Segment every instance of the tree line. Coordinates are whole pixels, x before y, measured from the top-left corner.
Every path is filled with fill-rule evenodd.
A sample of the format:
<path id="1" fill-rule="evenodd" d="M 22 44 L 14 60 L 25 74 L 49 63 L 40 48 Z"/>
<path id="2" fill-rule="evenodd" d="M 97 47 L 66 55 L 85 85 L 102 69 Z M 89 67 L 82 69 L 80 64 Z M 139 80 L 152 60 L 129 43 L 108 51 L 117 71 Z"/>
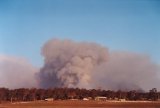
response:
<path id="1" fill-rule="evenodd" d="M 97 96 L 100 96 L 107 97 L 108 100 L 122 99 L 131 100 L 135 100 L 133 101 L 140 100 L 144 100 L 157 101 L 160 97 L 160 93 L 159 91 L 158 93 L 156 88 L 151 89 L 149 92 L 138 91 L 134 90 L 130 91 L 122 91 L 120 90 L 116 91 L 110 90 L 92 89 L 86 90 L 88 89 L 70 88 L 59 88 L 41 89 L 33 88 L 29 89 L 27 88 L 23 88 L 15 89 L 11 90 L 7 88 L 0 88 L 0 103 L 3 102 L 8 101 L 12 102 L 25 101 L 29 101 L 44 100 L 47 98 L 52 98 L 55 100 L 62 100 L 73 99 L 77 99 L 82 100 L 83 98 L 87 98 L 89 97 L 94 100 Z"/>

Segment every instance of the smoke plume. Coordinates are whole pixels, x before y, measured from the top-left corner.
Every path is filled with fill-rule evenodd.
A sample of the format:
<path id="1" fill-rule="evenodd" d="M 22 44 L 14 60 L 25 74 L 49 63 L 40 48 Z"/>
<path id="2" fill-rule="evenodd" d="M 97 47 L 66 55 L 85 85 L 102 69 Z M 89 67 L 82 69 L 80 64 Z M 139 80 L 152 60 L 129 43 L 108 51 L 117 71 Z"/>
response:
<path id="1" fill-rule="evenodd" d="M 69 40 L 64 40 L 52 39 L 45 43 L 42 49 L 42 54 L 44 58 L 44 66 L 40 70 L 40 71 L 37 75 L 39 86 L 44 88 L 57 87 L 69 87 L 92 88 L 98 88 L 118 90 L 119 89 L 123 90 L 138 89 L 150 89 L 153 87 L 159 88 L 158 84 L 159 80 L 157 77 L 159 70 L 157 65 L 150 60 L 149 56 L 128 52 L 108 52 L 108 49 L 102 46 L 95 43 L 80 42 L 76 42 Z"/>
<path id="2" fill-rule="evenodd" d="M 9 56 L 0 55 L 0 87 L 4 87 L 11 88 L 11 89 L 24 87 L 26 88 L 27 86 L 28 88 L 33 87 L 37 87 L 37 83 L 35 78 L 35 74 L 38 70 L 38 69 L 34 67 L 26 60 L 22 58 Z"/>
<path id="3" fill-rule="evenodd" d="M 160 69 L 156 64 L 151 61 L 150 57 L 146 55 L 133 53 L 129 52 L 112 52 L 111 54 L 110 52 L 109 60 L 104 64 L 97 68 L 96 69 L 92 75 L 93 75 L 93 79 L 97 79 L 95 80 L 93 80 L 95 85 L 94 86 L 98 85 L 99 86 L 103 88 L 117 90 L 135 90 L 133 89 L 140 90 L 148 90 L 155 87 L 160 88 L 159 83 L 158 73 Z M 99 74 L 97 73 L 98 71 L 99 73 Z"/>
<path id="4" fill-rule="evenodd" d="M 42 68 L 39 74 L 40 84 L 41 86 L 46 88 L 47 87 L 82 87 L 89 88 L 92 81 L 91 75 L 95 68 L 96 67 L 107 61 L 108 53 L 107 49 L 101 46 L 94 43 L 85 43 L 87 42 L 77 43 L 70 40 L 61 40 L 55 39 L 47 42 L 44 46 L 42 50 L 42 54 L 44 57 L 45 66 Z"/>
<path id="5" fill-rule="evenodd" d="M 160 67 L 156 63 L 152 62 L 150 57 L 148 55 L 140 54 L 129 52 L 123 52 L 117 51 L 113 52 L 109 52 L 108 48 L 107 48 L 95 43 L 81 42 L 75 42 L 71 40 L 66 40 L 52 39 L 45 43 L 45 44 L 42 48 L 42 55 L 44 58 L 44 66 L 40 69 L 36 68 L 29 63 L 26 59 L 18 57 L 0 55 L 0 87 L 6 87 L 14 89 L 15 88 L 19 88 L 23 87 L 25 88 L 38 87 L 42 88 L 61 87 L 73 87 L 86 88 L 88 89 L 93 88 L 97 89 L 98 88 L 116 90 L 128 90 L 139 89 L 148 90 L 155 87 L 160 89 L 159 83 L 160 81 Z"/>

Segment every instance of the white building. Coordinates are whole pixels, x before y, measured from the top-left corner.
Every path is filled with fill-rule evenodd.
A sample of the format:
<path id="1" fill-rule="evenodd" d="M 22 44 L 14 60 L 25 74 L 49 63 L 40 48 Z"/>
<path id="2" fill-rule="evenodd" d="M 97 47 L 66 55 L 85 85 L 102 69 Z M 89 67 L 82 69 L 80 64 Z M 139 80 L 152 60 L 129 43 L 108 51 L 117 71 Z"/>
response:
<path id="1" fill-rule="evenodd" d="M 53 101 L 55 99 L 51 98 L 46 98 L 45 101 Z"/>
<path id="2" fill-rule="evenodd" d="M 90 99 L 87 98 L 83 98 L 84 101 L 88 101 Z"/>
<path id="3" fill-rule="evenodd" d="M 106 101 L 107 99 L 107 97 L 101 97 L 99 96 L 94 99 L 97 101 Z"/>
<path id="4" fill-rule="evenodd" d="M 119 101 L 123 102 L 127 100 L 125 99 L 119 99 Z"/>

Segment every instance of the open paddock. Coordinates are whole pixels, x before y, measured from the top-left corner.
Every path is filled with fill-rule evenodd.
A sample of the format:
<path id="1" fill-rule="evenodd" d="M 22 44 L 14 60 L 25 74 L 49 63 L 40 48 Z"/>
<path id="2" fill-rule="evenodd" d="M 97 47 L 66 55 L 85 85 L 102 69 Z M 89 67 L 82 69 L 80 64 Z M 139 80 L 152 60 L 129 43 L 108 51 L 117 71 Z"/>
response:
<path id="1" fill-rule="evenodd" d="M 160 102 L 137 102 L 139 101 L 131 102 L 127 102 L 126 100 L 126 102 L 106 101 L 84 101 L 76 100 L 78 101 L 74 100 L 58 100 L 60 101 L 55 101 L 49 102 L 43 101 L 27 102 L 10 103 L 4 103 L 0 104 L 0 108 L 76 108 L 74 107 L 79 108 L 160 108 Z"/>

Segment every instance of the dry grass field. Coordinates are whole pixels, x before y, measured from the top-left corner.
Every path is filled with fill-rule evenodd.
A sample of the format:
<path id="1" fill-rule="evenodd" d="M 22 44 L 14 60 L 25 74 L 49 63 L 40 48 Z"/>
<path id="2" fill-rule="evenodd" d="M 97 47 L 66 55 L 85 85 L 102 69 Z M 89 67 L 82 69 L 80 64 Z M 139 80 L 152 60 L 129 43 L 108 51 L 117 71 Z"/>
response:
<path id="1" fill-rule="evenodd" d="M 4 103 L 0 104 L 0 108 L 160 108 L 160 102 L 110 102 L 94 101 L 68 101 L 64 100 L 66 101 L 57 101 L 47 102 L 43 101 L 35 102 L 28 102 L 14 103 L 10 104 L 12 103 Z"/>

